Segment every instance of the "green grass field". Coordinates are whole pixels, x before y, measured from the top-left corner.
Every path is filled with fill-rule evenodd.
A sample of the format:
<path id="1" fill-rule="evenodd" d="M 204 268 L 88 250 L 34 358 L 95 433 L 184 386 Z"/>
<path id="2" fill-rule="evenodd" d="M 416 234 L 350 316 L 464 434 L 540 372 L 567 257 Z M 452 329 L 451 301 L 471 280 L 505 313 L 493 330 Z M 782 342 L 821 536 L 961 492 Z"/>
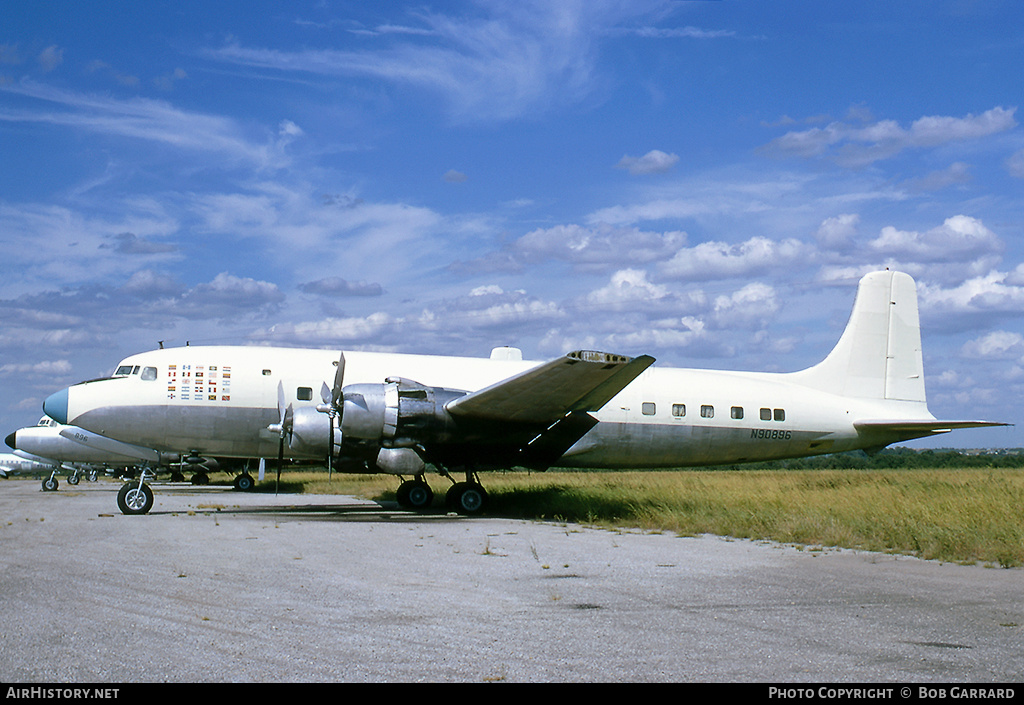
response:
<path id="1" fill-rule="evenodd" d="M 762 539 L 813 547 L 840 547 L 911 555 L 933 560 L 1015 567 L 1024 565 L 1024 470 L 976 468 L 969 469 L 715 470 L 514 473 L 484 473 L 481 478 L 490 496 L 489 516 L 576 522 L 608 528 L 636 529 L 690 535 L 708 533 L 739 538 Z M 379 475 L 335 475 L 329 483 L 326 474 L 289 472 L 282 477 L 281 491 L 351 494 L 377 500 L 393 500 L 398 478 Z M 435 507 L 442 508 L 447 481 L 435 476 L 429 480 L 436 493 Z M 268 478 L 259 489 L 273 491 L 274 480 Z"/>

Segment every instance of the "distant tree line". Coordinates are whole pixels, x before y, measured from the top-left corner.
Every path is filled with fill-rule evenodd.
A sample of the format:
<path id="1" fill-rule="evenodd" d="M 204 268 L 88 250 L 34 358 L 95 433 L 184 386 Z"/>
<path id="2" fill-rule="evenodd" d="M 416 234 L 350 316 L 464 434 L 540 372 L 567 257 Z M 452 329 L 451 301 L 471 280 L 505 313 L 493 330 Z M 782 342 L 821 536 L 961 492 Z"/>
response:
<path id="1" fill-rule="evenodd" d="M 739 469 L 914 469 L 920 468 L 939 469 L 975 468 L 1014 469 L 1024 468 L 1024 449 L 975 450 L 941 449 L 929 449 L 921 450 L 897 446 L 872 453 L 861 451 L 847 452 L 821 456 L 719 467 L 729 467 Z"/>

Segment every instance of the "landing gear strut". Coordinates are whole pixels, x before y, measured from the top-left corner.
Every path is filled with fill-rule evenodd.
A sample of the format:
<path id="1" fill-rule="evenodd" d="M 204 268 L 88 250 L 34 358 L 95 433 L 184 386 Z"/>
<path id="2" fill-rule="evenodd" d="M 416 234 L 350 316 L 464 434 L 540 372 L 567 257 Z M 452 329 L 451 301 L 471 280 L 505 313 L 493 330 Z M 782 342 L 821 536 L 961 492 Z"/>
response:
<path id="1" fill-rule="evenodd" d="M 56 476 L 56 470 L 54 470 L 49 477 L 44 479 L 42 482 L 42 491 L 56 491 L 59 486 L 59 482 Z"/>

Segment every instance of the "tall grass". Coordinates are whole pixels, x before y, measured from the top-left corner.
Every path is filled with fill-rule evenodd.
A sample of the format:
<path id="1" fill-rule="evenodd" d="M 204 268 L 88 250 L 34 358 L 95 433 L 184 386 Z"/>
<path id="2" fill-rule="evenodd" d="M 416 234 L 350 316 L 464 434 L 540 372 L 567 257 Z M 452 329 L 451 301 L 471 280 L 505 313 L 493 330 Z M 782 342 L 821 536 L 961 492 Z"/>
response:
<path id="1" fill-rule="evenodd" d="M 672 532 L 684 535 L 712 534 L 814 546 L 840 547 L 914 555 L 926 559 L 970 563 L 979 562 L 1007 567 L 1024 566 L 1024 471 L 987 469 L 955 470 L 752 470 L 493 473 L 482 476 L 490 498 L 488 515 L 579 522 L 600 526 Z M 398 479 L 387 476 L 335 476 L 330 483 L 322 473 L 289 473 L 282 480 L 282 491 L 353 494 L 379 500 L 393 500 Z M 434 478 L 435 506 L 442 509 L 446 483 Z"/>

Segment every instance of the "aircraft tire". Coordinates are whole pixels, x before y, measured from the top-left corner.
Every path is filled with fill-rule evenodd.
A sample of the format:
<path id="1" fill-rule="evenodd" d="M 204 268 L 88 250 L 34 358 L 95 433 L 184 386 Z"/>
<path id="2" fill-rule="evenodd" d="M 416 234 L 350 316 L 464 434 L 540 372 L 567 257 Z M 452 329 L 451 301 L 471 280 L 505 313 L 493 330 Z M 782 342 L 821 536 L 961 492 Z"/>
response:
<path id="1" fill-rule="evenodd" d="M 67 479 L 68 483 L 72 485 L 76 485 L 79 483 L 80 479 L 79 475 L 73 473 L 73 474 L 69 475 Z"/>
<path id="2" fill-rule="evenodd" d="M 474 515 L 482 513 L 487 503 L 487 494 L 481 485 L 471 482 L 461 482 L 452 486 L 446 495 L 446 504 L 449 510 L 464 515 Z"/>
<path id="3" fill-rule="evenodd" d="M 47 477 L 42 482 L 42 487 L 43 491 L 56 491 L 59 486 L 59 481 L 54 477 Z"/>
<path id="4" fill-rule="evenodd" d="M 129 482 L 124 484 L 118 493 L 117 499 L 118 507 L 124 515 L 139 515 L 148 513 L 153 505 L 153 494 L 149 486 L 144 483 L 140 485 L 134 482 Z"/>
<path id="5" fill-rule="evenodd" d="M 400 506 L 410 509 L 417 510 L 428 509 L 432 504 L 434 496 L 433 492 L 427 483 L 419 480 L 410 480 L 402 483 L 396 493 L 396 498 Z"/>
<path id="6" fill-rule="evenodd" d="M 233 484 L 236 491 L 251 491 L 255 485 L 255 479 L 250 475 L 244 473 L 235 477 Z"/>

